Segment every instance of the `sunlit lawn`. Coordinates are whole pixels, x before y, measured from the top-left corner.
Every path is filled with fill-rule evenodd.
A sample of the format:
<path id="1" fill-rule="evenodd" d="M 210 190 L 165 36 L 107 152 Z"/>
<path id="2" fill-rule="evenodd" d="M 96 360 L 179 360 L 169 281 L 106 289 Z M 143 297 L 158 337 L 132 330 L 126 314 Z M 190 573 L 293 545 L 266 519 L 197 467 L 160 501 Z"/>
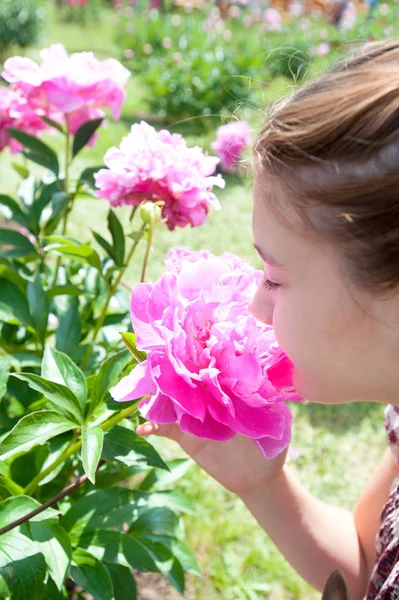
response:
<path id="1" fill-rule="evenodd" d="M 177 486 L 194 502 L 195 514 L 184 519 L 187 542 L 196 552 L 203 574 L 203 578 L 190 578 L 190 600 L 252 600 L 267 598 L 272 600 L 311 599 L 320 597 L 298 578 L 238 499 L 224 490 L 194 466 Z M 352 507 L 364 483 L 379 459 L 385 445 L 381 405 L 324 406 L 308 405 L 294 405 L 295 427 L 289 463 L 305 485 L 316 494 L 328 501 Z M 202 228 L 177 230 L 171 233 L 161 226 L 157 229 L 148 275 L 150 279 L 162 273 L 164 256 L 168 249 L 178 245 L 193 249 L 205 248 L 218 255 L 226 251 L 233 252 L 259 266 L 251 245 L 251 182 L 237 177 L 229 177 L 225 189 L 219 195 L 223 210 L 212 213 L 207 223 Z M 97 22 L 85 26 L 84 31 L 76 24 L 55 22 L 50 15 L 49 24 L 41 41 L 41 47 L 61 40 L 70 51 L 93 49 L 99 57 L 118 56 L 112 37 L 112 12 L 101 14 Z M 128 84 L 128 95 L 120 123 L 109 122 L 94 149 L 84 151 L 74 169 L 75 175 L 85 166 L 101 163 L 106 148 L 118 144 L 133 122 L 146 112 L 142 89 L 134 78 Z M 71 220 L 74 235 L 81 240 L 90 239 L 90 227 L 104 233 L 108 204 L 100 200 L 80 201 Z M 0 160 L 0 178 L 3 189 L 11 193 L 17 180 L 10 168 L 10 159 L 4 155 Z M 156 439 L 156 444 L 166 458 L 181 455 L 174 445 Z M 141 259 L 139 253 L 125 275 L 129 285 L 137 280 Z M 263 94 L 266 100 L 274 99 L 282 87 L 288 90 L 290 83 L 278 81 Z M 118 213 L 127 226 L 129 212 L 122 210 Z M 253 123 L 260 123 L 260 111 L 252 116 Z M 207 142 L 190 137 L 189 142 L 201 144 Z M 28 53 L 37 58 L 38 47 Z"/>

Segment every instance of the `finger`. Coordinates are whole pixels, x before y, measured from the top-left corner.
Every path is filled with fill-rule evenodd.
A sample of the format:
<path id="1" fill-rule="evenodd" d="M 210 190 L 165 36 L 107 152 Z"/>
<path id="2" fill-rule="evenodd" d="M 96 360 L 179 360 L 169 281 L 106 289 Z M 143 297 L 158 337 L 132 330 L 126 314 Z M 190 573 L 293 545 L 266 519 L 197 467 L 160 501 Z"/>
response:
<path id="1" fill-rule="evenodd" d="M 147 422 L 136 427 L 136 433 L 141 436 L 156 435 L 178 441 L 181 434 L 181 432 L 177 423 L 170 424 L 166 425 L 160 425 L 150 421 Z"/>

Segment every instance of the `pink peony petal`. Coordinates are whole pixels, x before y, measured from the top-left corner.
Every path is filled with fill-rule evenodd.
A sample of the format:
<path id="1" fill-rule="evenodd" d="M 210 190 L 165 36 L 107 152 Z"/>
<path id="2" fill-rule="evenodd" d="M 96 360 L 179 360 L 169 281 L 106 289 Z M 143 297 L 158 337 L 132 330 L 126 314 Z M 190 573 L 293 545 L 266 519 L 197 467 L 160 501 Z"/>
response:
<path id="1" fill-rule="evenodd" d="M 158 424 L 170 424 L 176 422 L 177 417 L 173 402 L 159 391 L 151 397 L 145 399 L 139 403 L 139 408 L 142 415 L 146 418 Z"/>
<path id="2" fill-rule="evenodd" d="M 152 380 L 151 371 L 149 367 L 149 361 L 145 360 L 137 365 L 127 376 L 120 380 L 117 385 L 109 390 L 115 401 L 128 401 L 137 399 L 145 395 L 155 393 L 156 387 Z"/>

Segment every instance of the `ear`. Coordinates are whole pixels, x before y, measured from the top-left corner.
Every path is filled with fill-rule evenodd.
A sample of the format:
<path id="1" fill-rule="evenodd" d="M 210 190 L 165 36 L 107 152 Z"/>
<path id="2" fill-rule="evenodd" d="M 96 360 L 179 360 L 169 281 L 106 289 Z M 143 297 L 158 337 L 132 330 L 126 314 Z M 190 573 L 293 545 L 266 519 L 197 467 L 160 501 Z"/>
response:
<path id="1" fill-rule="evenodd" d="M 322 600 L 349 600 L 349 594 L 343 574 L 340 570 L 335 570 L 329 577 L 326 583 L 323 591 Z"/>

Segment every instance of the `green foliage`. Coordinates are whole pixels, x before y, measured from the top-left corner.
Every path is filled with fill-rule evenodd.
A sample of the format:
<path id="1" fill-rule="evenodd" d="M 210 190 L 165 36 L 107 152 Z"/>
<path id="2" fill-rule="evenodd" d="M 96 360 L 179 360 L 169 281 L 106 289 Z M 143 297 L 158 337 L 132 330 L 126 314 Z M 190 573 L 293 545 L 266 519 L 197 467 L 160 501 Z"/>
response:
<path id="1" fill-rule="evenodd" d="M 179 513 L 187 510 L 187 504 L 178 496 L 164 496 L 147 485 L 145 491 L 132 489 L 131 476 L 139 474 L 142 480 L 148 474 L 169 468 L 152 445 L 134 432 L 138 419 L 137 401 L 119 404 L 112 400 L 109 391 L 138 362 L 126 349 L 119 330 L 129 328 L 128 295 L 120 285 L 126 266 L 150 224 L 131 222 L 125 227 L 111 209 L 107 221 L 109 241 L 88 229 L 85 240 L 69 236 L 68 219 L 74 205 L 84 193 L 89 196 L 93 173 L 99 168 L 87 168 L 73 181 L 67 175 L 71 164 L 88 143 L 101 123 L 99 119 L 84 124 L 67 144 L 72 151 L 60 160 L 52 147 L 20 131 L 10 131 L 24 146 L 23 154 L 42 176 L 31 176 L 28 166 L 13 165 L 22 181 L 14 195 L 0 195 L 0 210 L 6 222 L 0 233 L 0 597 L 6 600 L 73 598 L 78 588 L 100 600 L 120 600 L 137 597 L 133 569 L 163 573 L 180 592 L 184 591 L 185 571 L 193 568 L 192 555 L 180 540 Z M 69 134 L 56 128 L 64 141 Z M 93 246 L 93 239 L 99 243 L 99 252 Z M 138 353 L 138 359 L 143 360 L 146 354 Z"/>
<path id="2" fill-rule="evenodd" d="M 6 49 L 14 45 L 23 48 L 33 44 L 37 41 L 44 20 L 43 9 L 39 8 L 38 4 L 36 0 L 2 0 L 0 4 L 0 55 Z"/>

